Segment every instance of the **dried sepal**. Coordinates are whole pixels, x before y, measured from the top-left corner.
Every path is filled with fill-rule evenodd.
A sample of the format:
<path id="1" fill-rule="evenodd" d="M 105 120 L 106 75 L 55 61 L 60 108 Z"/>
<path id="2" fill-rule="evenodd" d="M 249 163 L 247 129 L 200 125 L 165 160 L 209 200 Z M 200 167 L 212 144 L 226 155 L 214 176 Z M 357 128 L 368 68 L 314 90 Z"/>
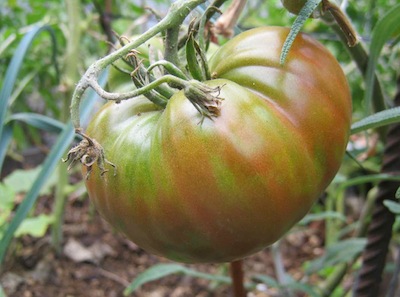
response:
<path id="1" fill-rule="evenodd" d="M 114 177 L 116 174 L 116 165 L 106 159 L 105 156 L 104 150 L 100 144 L 95 140 L 89 137 L 83 133 L 79 131 L 76 132 L 81 135 L 83 139 L 79 144 L 71 149 L 67 154 L 67 158 L 62 160 L 64 162 L 71 160 L 67 170 L 70 170 L 74 163 L 78 161 L 87 168 L 86 181 L 90 176 L 92 169 L 92 167 L 95 163 L 99 167 L 101 176 L 110 170 L 105 169 L 105 164 L 108 164 L 114 168 Z"/>
<path id="2" fill-rule="evenodd" d="M 195 81 L 191 81 L 191 83 L 186 86 L 184 90 L 186 96 L 203 117 L 211 118 L 220 116 L 220 111 L 223 98 L 219 97 L 222 86 L 214 87 L 216 88 L 209 87 L 201 83 Z"/>

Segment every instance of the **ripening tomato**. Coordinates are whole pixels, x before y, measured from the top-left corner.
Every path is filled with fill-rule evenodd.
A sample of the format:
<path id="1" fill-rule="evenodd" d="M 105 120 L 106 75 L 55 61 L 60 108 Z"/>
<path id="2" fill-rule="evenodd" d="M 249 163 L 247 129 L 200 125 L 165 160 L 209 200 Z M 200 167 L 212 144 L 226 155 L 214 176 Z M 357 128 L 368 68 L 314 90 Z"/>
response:
<path id="1" fill-rule="evenodd" d="M 340 166 L 348 139 L 351 116 L 351 97 L 345 75 L 335 58 L 319 43 L 307 35 L 300 34 L 296 39 L 284 66 L 279 64 L 280 52 L 289 30 L 281 27 L 265 27 L 247 31 L 232 39 L 218 50 L 209 63 L 213 79 L 204 83 L 212 87 L 219 86 L 222 100 L 220 115 L 211 119 L 202 117 L 181 91 L 172 96 L 164 110 L 142 97 L 122 102 L 106 104 L 90 123 L 87 133 L 103 146 L 107 158 L 117 166 L 117 173 L 114 177 L 111 171 L 101 177 L 98 168 L 94 168 L 86 183 L 90 197 L 106 220 L 145 250 L 181 262 L 228 262 L 248 256 L 275 242 L 308 212 L 313 203 L 329 184 Z"/>
<path id="2" fill-rule="evenodd" d="M 290 12 L 296 15 L 298 15 L 301 10 L 304 6 L 306 4 L 307 0 L 281 0 L 282 3 L 285 8 Z M 315 18 L 319 18 L 321 16 L 322 12 L 322 4 L 320 3 L 317 8 L 317 9 L 314 10 L 311 16 L 311 17 Z"/>

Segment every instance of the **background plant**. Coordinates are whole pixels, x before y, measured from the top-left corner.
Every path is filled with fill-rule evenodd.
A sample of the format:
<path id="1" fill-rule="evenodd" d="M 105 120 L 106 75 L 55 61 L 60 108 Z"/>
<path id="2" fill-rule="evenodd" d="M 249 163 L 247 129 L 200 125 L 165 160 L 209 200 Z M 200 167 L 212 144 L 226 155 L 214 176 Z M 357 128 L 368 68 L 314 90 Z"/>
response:
<path id="1" fill-rule="evenodd" d="M 77 79 L 97 58 L 105 55 L 110 48 L 106 40 L 113 41 L 112 29 L 121 34 L 128 30 L 133 34 L 142 32 L 154 25 L 156 18 L 142 6 L 126 1 L 116 1 L 109 3 L 82 1 L 20 1 L 3 1 L 0 5 L 0 71 L 1 91 L 0 100 L 1 110 L 0 157 L 1 165 L 5 158 L 16 161 L 20 166 L 26 164 L 32 150 L 43 159 L 41 166 L 35 173 L 26 170 L 22 174 L 35 182 L 21 190 L 4 178 L 9 173 L 6 165 L 2 165 L 0 229 L 0 259 L 4 260 L 5 254 L 13 237 L 21 235 L 23 224 L 34 218 L 38 220 L 41 232 L 34 234 L 41 237 L 49 224 L 53 224 L 54 245 L 59 247 L 63 207 L 66 195 L 82 186 L 78 184 L 72 188 L 68 186 L 65 168 L 59 161 L 73 140 L 73 128 L 68 122 L 68 104 Z M 340 3 L 360 37 L 360 45 L 350 49 L 341 39 L 338 28 L 319 19 L 308 19 L 301 29 L 322 41 L 342 64 L 351 86 L 354 110 L 353 134 L 348 149 L 349 155 L 343 162 L 342 170 L 328 189 L 323 203 L 315 205 L 313 211 L 293 232 L 300 232 L 312 221 L 321 220 L 325 222 L 326 229 L 325 256 L 304 265 L 305 278 L 295 281 L 281 268 L 279 244 L 273 247 L 276 271 L 281 271 L 280 278 L 275 280 L 264 276 L 256 276 L 246 287 L 251 290 L 258 282 L 264 282 L 288 295 L 296 291 L 302 291 L 312 296 L 345 296 L 352 289 L 342 285 L 342 279 L 358 273 L 363 264 L 358 255 L 365 249 L 368 224 L 373 209 L 380 209 L 381 217 L 396 211 L 394 191 L 399 187 L 398 167 L 387 171 L 381 170 L 389 146 L 390 152 L 395 158 L 397 145 L 386 134 L 386 125 L 400 121 L 399 110 L 393 108 L 400 62 L 399 55 L 399 34 L 398 21 L 400 14 L 397 0 L 387 1 L 344 1 Z M 237 31 L 263 25 L 276 25 L 291 26 L 297 17 L 285 11 L 280 2 L 276 1 L 249 1 L 236 26 Z M 174 273 L 184 274 L 196 277 L 209 277 L 218 283 L 230 282 L 226 278 L 219 276 L 206 276 L 192 271 L 181 265 L 171 266 L 156 266 L 134 281 L 126 292 L 130 292 L 145 282 Z M 53 214 L 49 214 L 45 221 L 41 215 L 33 214 L 36 199 L 43 193 L 45 184 L 54 184 L 49 177 L 57 171 L 58 188 L 54 192 L 58 198 Z M 355 217 L 350 216 L 348 209 L 350 191 L 356 191 L 358 204 L 363 210 Z M 354 296 L 375 296 L 377 288 L 370 289 L 371 281 L 362 288 L 355 289 Z M 386 243 L 397 244 L 397 237 L 392 237 L 391 221 L 380 226 L 386 230 Z M 376 189 L 391 189 L 374 207 L 376 199 Z M 16 203 L 14 191 L 26 192 L 25 200 Z M 383 259 L 370 258 L 370 262 L 378 265 L 381 273 L 385 263 Z M 327 280 L 314 283 L 308 281 L 313 274 Z M 82 118 L 86 118 L 94 103 L 89 100 Z M 151 3 L 156 8 L 169 6 L 168 2 Z M 68 13 L 68 7 L 72 2 L 76 4 L 74 13 Z M 85 18 L 74 19 L 78 11 L 85 14 Z M 70 57 L 75 54 L 76 63 L 70 63 Z M 374 83 L 374 74 L 378 77 L 379 86 Z M 385 256 L 385 245 L 379 254 Z M 388 297 L 394 289 L 393 284 L 389 289 Z M 393 281 L 398 277 L 394 272 Z"/>

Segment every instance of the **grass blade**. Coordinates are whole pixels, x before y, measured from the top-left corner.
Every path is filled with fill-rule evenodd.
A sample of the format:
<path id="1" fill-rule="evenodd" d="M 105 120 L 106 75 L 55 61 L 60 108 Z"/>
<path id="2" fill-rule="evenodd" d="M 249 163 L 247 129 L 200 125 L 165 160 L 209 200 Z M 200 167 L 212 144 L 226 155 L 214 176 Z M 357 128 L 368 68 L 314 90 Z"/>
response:
<path id="1" fill-rule="evenodd" d="M 13 133 L 11 125 L 4 125 L 3 130 L 3 134 L 1 138 L 0 139 L 0 168 L 4 167 L 3 166 L 3 164 L 7 151 L 7 149 L 12 139 Z"/>
<path id="2" fill-rule="evenodd" d="M 179 264 L 171 263 L 165 264 L 158 264 L 151 267 L 143 272 L 137 276 L 133 282 L 124 290 L 124 296 L 126 296 L 138 289 L 141 286 L 146 283 L 160 279 L 169 275 L 183 272 L 185 268 L 183 265 Z"/>
<path id="3" fill-rule="evenodd" d="M 353 260 L 364 248 L 366 244 L 366 238 L 350 238 L 338 242 L 328 246 L 324 255 L 311 261 L 308 268 L 306 270 L 306 274 L 316 273 L 326 267 L 332 266 Z"/>
<path id="4" fill-rule="evenodd" d="M 388 109 L 371 115 L 355 123 L 351 127 L 351 134 L 355 134 L 368 129 L 378 128 L 387 125 L 395 123 L 400 122 L 400 107 L 393 107 L 395 108 Z"/>
<path id="5" fill-rule="evenodd" d="M 8 119 L 8 123 L 11 123 L 13 121 L 18 121 L 23 122 L 39 129 L 41 129 L 50 132 L 54 132 L 59 133 L 65 128 L 65 124 L 59 121 L 44 115 L 39 114 L 35 113 L 16 113 L 18 114 L 14 114 Z"/>
<path id="6" fill-rule="evenodd" d="M 180 264 L 172 263 L 164 263 L 155 265 L 146 270 L 137 276 L 133 282 L 125 289 L 124 294 L 126 296 L 130 294 L 146 283 L 157 280 L 172 274 L 181 274 L 197 278 L 200 278 L 225 284 L 231 284 L 232 282 L 230 277 L 221 275 L 217 275 L 206 273 L 200 272 L 186 267 Z M 251 286 L 248 283 L 247 286 Z"/>
<path id="7" fill-rule="evenodd" d="M 25 34 L 18 46 L 9 65 L 8 65 L 4 80 L 2 87 L 0 91 L 0 140 L 1 140 L 5 123 L 6 114 L 9 106 L 9 101 L 18 75 L 24 59 L 34 39 L 43 31 L 47 31 L 49 32 L 54 45 L 55 43 L 55 37 L 53 29 L 49 26 L 40 24 L 36 24 L 27 34 Z M 53 57 L 55 57 L 55 44 L 53 47 Z M 3 164 L 3 159 L 0 159 L 0 164 Z M 4 142 L 0 141 L 2 143 Z"/>
<path id="8" fill-rule="evenodd" d="M 29 192 L 26 194 L 25 198 L 18 208 L 12 220 L 8 226 L 3 237 L 0 242 L 0 265 L 3 261 L 8 247 L 13 237 L 15 232 L 21 223 L 26 217 L 36 201 L 39 195 L 41 188 L 45 185 L 47 180 L 53 172 L 58 164 L 64 153 L 69 146 L 75 135 L 74 128 L 70 122 L 69 124 L 65 126 L 44 162 L 42 169 Z M 81 110 L 81 117 L 84 121 L 89 115 L 93 105 L 96 102 L 97 94 L 93 91 L 91 89 L 87 99 L 83 102 Z M 104 72 L 100 79 L 100 83 L 104 85 L 106 76 Z"/>

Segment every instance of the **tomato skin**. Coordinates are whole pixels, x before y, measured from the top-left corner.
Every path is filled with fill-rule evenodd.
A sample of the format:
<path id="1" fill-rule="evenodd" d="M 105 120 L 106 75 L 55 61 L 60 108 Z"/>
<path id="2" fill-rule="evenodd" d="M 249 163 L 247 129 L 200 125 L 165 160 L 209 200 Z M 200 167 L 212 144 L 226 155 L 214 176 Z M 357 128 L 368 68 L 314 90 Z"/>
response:
<path id="1" fill-rule="evenodd" d="M 107 158 L 117 165 L 117 175 L 113 176 L 110 172 L 101 177 L 98 168 L 94 168 L 86 183 L 90 197 L 106 220 L 145 250 L 181 262 L 228 262 L 251 255 L 276 241 L 307 213 L 311 206 L 336 174 L 345 151 L 351 118 L 351 103 L 349 90 L 343 73 L 333 56 L 321 45 L 306 35 L 298 35 L 284 66 L 279 65 L 280 50 L 288 32 L 286 28 L 266 27 L 245 32 L 224 45 L 211 59 L 210 68 L 215 79 L 204 83 L 212 87 L 222 86 L 220 95 L 223 99 L 220 116 L 213 119 L 203 119 L 181 91 L 171 98 L 164 111 L 142 97 L 116 104 L 109 103 L 94 117 L 86 132 L 103 146 Z"/>
<path id="2" fill-rule="evenodd" d="M 307 1 L 308 0 L 281 0 L 282 3 L 286 10 L 293 14 L 298 15 L 301 10 L 304 6 Z M 321 4 L 314 10 L 314 11 L 311 15 L 312 18 L 316 18 L 320 17 L 322 13 Z"/>
<path id="3" fill-rule="evenodd" d="M 224 47 L 214 56 L 210 63 L 210 67 L 213 71 L 213 76 L 234 81 L 258 94 L 275 106 L 276 112 L 283 114 L 293 124 L 286 129 L 294 129 L 303 137 L 308 153 L 312 158 L 315 166 L 319 167 L 325 175 L 321 180 L 321 188 L 325 188 L 336 173 L 345 151 L 351 119 L 351 98 L 348 84 L 341 68 L 334 57 L 324 47 L 309 36 L 304 34 L 298 35 L 290 51 L 284 66 L 279 65 L 279 56 L 289 29 L 277 27 L 255 29 L 245 32 L 230 42 L 229 47 Z M 260 44 L 260 39 L 268 41 Z"/>

